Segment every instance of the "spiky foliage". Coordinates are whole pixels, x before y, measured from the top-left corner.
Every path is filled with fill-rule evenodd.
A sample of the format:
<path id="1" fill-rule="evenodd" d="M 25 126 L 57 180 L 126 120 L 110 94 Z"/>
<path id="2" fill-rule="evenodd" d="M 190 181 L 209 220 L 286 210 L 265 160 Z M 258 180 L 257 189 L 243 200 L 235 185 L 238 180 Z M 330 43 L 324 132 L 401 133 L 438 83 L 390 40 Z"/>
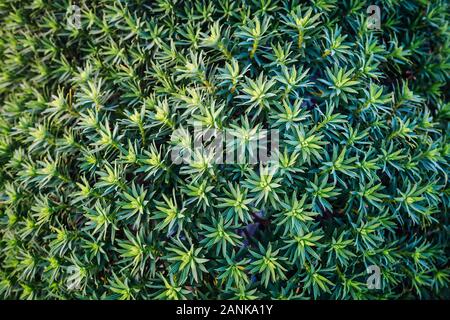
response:
<path id="1" fill-rule="evenodd" d="M 337 299 L 424 298 L 449 297 L 448 242 L 449 174 L 449 130 L 450 106 L 447 99 L 449 63 L 448 3 L 444 0 L 422 1 L 373 0 L 381 8 L 381 30 L 370 28 L 367 1 L 201 0 L 190 1 L 172 0 L 140 1 L 0 0 L 0 296 L 4 298 L 42 299 L 199 299 L 314 298 Z M 247 151 L 262 127 L 280 130 L 279 161 L 271 169 L 259 163 L 217 163 L 210 153 L 192 149 L 193 127 L 197 125 L 214 130 L 229 130 L 239 139 L 235 147 Z M 366 268 L 373 264 L 381 269 L 381 289 L 372 290 L 366 286 Z M 188 161 L 175 161 L 170 154 L 192 154 Z M 77 10 L 67 9 L 79 5 L 80 23 L 76 19 Z"/>

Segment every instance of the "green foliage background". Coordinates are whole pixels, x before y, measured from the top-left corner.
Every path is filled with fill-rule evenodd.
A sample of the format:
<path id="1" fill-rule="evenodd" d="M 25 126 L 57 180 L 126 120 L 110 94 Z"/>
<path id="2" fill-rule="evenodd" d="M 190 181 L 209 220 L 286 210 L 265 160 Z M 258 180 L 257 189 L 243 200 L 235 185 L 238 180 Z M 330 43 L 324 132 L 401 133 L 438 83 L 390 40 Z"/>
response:
<path id="1" fill-rule="evenodd" d="M 368 1 L 196 0 L 69 1 L 65 0 L 0 0 L 0 296 L 5 299 L 213 299 L 300 298 L 347 299 L 448 298 L 449 136 L 450 107 L 448 101 L 449 44 L 448 1 Z M 194 121 L 216 130 L 235 129 L 240 148 L 247 149 L 261 128 L 278 129 L 281 134 L 281 156 L 275 173 L 260 165 L 215 164 L 209 156 L 198 152 L 189 163 L 174 164 L 170 156 L 173 150 L 190 151 Z M 367 289 L 367 266 L 378 265 L 381 271 L 381 289 Z M 381 8 L 381 31 L 368 28 L 368 6 L 374 4 Z M 81 7 L 81 28 L 67 10 L 72 4 Z"/>

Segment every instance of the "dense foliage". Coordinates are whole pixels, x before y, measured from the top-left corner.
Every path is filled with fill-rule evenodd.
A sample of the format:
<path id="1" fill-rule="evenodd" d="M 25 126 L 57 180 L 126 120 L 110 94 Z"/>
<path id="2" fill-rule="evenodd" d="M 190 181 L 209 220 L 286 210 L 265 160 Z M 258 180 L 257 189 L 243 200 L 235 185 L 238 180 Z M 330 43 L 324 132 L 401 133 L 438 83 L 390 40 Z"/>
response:
<path id="1" fill-rule="evenodd" d="M 308 298 L 341 299 L 448 298 L 449 164 L 450 157 L 448 83 L 450 38 L 447 1 L 401 0 L 364 1 L 360 0 L 238 0 L 134 0 L 128 1 L 0 0 L 0 297 L 7 299 L 213 299 Z M 219 131 L 233 129 L 240 142 L 234 147 L 247 149 L 262 128 L 280 130 L 279 160 L 268 169 L 264 164 L 216 163 L 210 155 L 196 151 L 188 162 L 173 162 L 172 150 L 192 151 L 194 122 Z M 378 266 L 381 272 L 381 289 L 367 287 L 368 266 Z M 378 5 L 381 11 L 380 31 L 368 24 L 368 5 Z M 81 8 L 81 21 L 77 22 L 74 4 Z"/>

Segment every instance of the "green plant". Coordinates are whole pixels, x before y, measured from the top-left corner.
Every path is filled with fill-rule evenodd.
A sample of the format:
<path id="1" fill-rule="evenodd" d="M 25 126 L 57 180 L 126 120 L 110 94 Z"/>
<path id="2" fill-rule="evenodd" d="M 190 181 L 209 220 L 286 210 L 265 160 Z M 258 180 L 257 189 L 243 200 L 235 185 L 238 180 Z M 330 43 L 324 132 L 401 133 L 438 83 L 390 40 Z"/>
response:
<path id="1" fill-rule="evenodd" d="M 449 59 L 448 1 L 373 1 L 381 10 L 380 31 L 370 27 L 367 1 L 229 0 L 117 0 L 58 0 L 46 1 L 0 0 L 0 297 L 6 299 L 410 299 L 449 298 L 448 244 L 450 193 L 448 180 L 450 153 L 448 85 Z M 210 133 L 228 135 L 236 139 L 222 144 L 227 150 L 255 157 L 261 149 L 276 156 L 266 161 L 217 161 L 216 152 L 221 152 Z M 369 266 L 377 266 L 381 273 L 379 290 L 366 286 Z M 279 132 L 279 147 L 263 149 L 259 139 L 275 140 L 271 130 Z"/>

